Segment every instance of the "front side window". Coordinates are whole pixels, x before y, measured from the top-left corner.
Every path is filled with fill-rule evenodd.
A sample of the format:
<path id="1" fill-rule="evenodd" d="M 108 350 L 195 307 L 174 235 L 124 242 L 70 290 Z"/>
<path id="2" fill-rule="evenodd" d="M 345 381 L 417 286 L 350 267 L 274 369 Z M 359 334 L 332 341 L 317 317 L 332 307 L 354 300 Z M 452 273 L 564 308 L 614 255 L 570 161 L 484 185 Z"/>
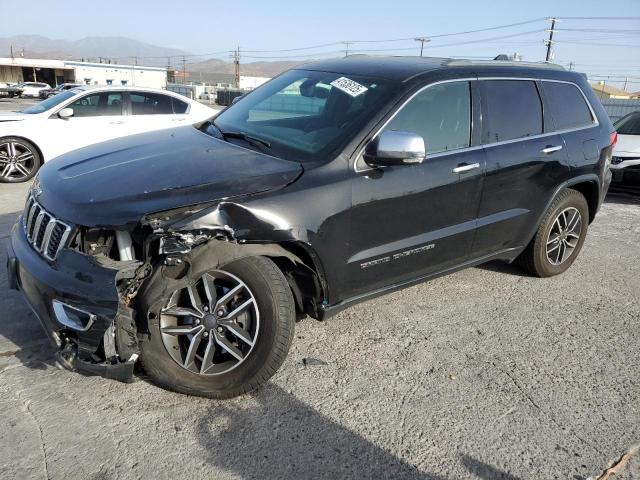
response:
<path id="1" fill-rule="evenodd" d="M 82 97 L 68 106 L 74 110 L 74 117 L 116 116 L 122 114 L 122 93 L 108 92 L 103 92 L 99 93 L 91 94 Z"/>
<path id="2" fill-rule="evenodd" d="M 587 126 L 593 124 L 593 117 L 584 97 L 578 88 L 574 84 L 557 82 L 543 81 L 543 87 L 548 106 L 555 125 L 556 130 L 562 130 Z"/>
<path id="3" fill-rule="evenodd" d="M 615 129 L 619 134 L 630 135 L 640 135 L 640 112 L 635 112 L 624 117 L 614 124 Z"/>
<path id="4" fill-rule="evenodd" d="M 334 72 L 291 70 L 266 83 L 242 98 L 215 118 L 215 125 L 223 132 L 242 133 L 268 142 L 269 154 L 296 161 L 310 161 L 327 160 L 338 153 L 388 102 L 403 87 L 392 81 L 368 76 L 340 74 Z"/>
<path id="5" fill-rule="evenodd" d="M 131 106 L 133 115 L 166 115 L 173 114 L 172 97 L 160 94 L 143 92 L 132 92 L 130 95 Z"/>
<path id="6" fill-rule="evenodd" d="M 471 121 L 471 111 L 470 88 L 469 82 L 460 81 L 436 85 L 427 88 L 419 93 L 404 106 L 387 125 L 384 130 L 396 130 L 413 132 L 423 137 L 427 153 L 436 153 L 470 147 Z"/>
<path id="7" fill-rule="evenodd" d="M 480 82 L 484 92 L 486 107 L 486 114 L 483 121 L 483 144 L 492 143 L 529 137 L 543 133 L 543 124 L 542 105 L 535 81 L 513 80 L 486 80 Z"/>

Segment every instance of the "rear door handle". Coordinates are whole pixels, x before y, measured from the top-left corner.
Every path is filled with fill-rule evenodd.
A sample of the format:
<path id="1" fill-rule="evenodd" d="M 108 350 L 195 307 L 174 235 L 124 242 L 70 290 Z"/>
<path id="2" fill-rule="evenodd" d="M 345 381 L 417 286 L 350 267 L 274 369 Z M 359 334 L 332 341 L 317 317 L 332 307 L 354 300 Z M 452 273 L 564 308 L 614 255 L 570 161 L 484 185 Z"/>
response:
<path id="1" fill-rule="evenodd" d="M 554 145 L 549 145 L 547 146 L 541 150 L 541 153 L 545 154 L 549 154 L 558 151 L 560 151 L 563 147 L 562 145 L 552 146 Z"/>
<path id="2" fill-rule="evenodd" d="M 109 122 L 109 124 L 114 125 L 119 125 L 124 123 L 124 121 L 120 120 L 118 121 L 113 121 Z"/>
<path id="3" fill-rule="evenodd" d="M 455 173 L 462 173 L 470 171 L 476 169 L 480 167 L 480 163 L 473 163 L 471 164 L 463 163 L 454 168 L 453 168 L 452 172 Z"/>

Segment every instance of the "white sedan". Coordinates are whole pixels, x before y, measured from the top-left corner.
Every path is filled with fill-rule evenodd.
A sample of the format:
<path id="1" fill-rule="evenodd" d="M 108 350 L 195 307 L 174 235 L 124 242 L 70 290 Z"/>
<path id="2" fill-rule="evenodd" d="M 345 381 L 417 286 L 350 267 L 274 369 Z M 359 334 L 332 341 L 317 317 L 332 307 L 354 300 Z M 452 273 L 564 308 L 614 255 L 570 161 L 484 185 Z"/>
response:
<path id="1" fill-rule="evenodd" d="M 82 86 L 61 93 L 16 113 L 0 113 L 0 182 L 9 183 L 23 182 L 32 178 L 43 163 L 69 151 L 116 138 L 203 121 L 215 115 L 216 111 L 198 102 L 164 90 L 131 87 L 100 87 Z"/>
<path id="2" fill-rule="evenodd" d="M 48 89 L 52 88 L 47 83 L 37 82 L 22 82 L 17 85 L 22 89 L 21 96 L 24 97 L 38 97 L 41 90 Z"/>
<path id="3" fill-rule="evenodd" d="M 621 192 L 633 193 L 637 193 L 640 186 L 640 111 L 631 113 L 614 123 L 618 135 L 611 162 L 612 180 L 612 187 Z"/>

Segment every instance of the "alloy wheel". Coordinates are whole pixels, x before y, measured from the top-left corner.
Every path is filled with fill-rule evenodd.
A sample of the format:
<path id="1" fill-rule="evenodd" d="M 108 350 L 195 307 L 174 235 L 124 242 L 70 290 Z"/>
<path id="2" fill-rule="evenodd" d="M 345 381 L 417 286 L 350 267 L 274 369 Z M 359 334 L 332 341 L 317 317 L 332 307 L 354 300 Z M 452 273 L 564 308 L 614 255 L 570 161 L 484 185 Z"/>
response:
<path id="1" fill-rule="evenodd" d="M 195 282 L 187 287 L 174 291 L 162 311 L 160 317 L 160 329 L 165 347 L 174 360 L 182 367 L 194 373 L 202 375 L 218 375 L 235 369 L 247 359 L 256 343 L 260 324 L 259 311 L 255 297 L 247 285 L 237 277 L 223 270 L 213 270 L 204 274 Z"/>
<path id="2" fill-rule="evenodd" d="M 548 236 L 546 246 L 546 252 L 548 261 L 553 265 L 559 265 L 565 262 L 572 254 L 579 242 L 582 229 L 582 219 L 579 210 L 573 207 L 569 207 L 561 211 L 554 221 Z"/>
<path id="3" fill-rule="evenodd" d="M 12 181 L 16 181 L 28 177 L 36 166 L 36 161 L 34 153 L 31 148 L 15 140 L 5 141 L 0 141 L 0 177 Z"/>

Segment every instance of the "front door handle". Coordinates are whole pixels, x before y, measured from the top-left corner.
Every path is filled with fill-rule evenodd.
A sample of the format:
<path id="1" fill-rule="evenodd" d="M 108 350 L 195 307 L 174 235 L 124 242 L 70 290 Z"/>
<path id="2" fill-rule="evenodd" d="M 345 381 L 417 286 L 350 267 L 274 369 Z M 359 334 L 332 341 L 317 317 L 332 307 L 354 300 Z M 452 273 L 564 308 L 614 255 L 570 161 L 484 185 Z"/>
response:
<path id="1" fill-rule="evenodd" d="M 540 151 L 544 154 L 549 154 L 558 151 L 559 151 L 564 147 L 561 145 L 554 146 L 552 145 L 548 145 Z"/>
<path id="2" fill-rule="evenodd" d="M 454 168 L 453 168 L 452 172 L 455 173 L 462 173 L 470 171 L 476 169 L 480 167 L 480 163 L 473 163 L 471 164 L 463 163 Z"/>
<path id="3" fill-rule="evenodd" d="M 112 121 L 108 123 L 110 124 L 113 125 L 119 125 L 124 123 L 124 121 L 120 120 L 116 121 Z"/>

